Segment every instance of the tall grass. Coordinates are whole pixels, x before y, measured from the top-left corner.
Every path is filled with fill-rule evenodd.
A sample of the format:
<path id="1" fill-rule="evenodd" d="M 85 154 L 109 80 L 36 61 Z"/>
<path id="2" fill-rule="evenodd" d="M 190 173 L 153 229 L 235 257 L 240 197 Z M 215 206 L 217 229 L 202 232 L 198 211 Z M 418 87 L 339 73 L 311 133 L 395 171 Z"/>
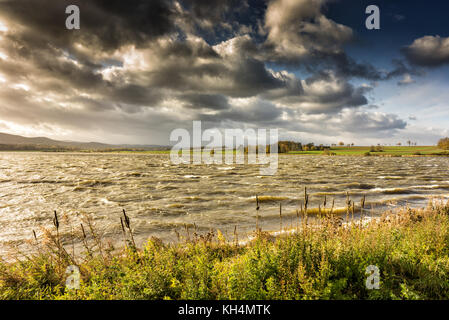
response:
<path id="1" fill-rule="evenodd" d="M 59 220 L 55 212 L 55 228 L 38 237 L 34 231 L 32 244 L 38 248 L 37 252 L 11 262 L 0 262 L 0 299 L 7 299 L 449 299 L 449 203 L 433 202 L 423 209 L 404 208 L 394 212 L 386 212 L 378 219 L 351 218 L 355 202 L 347 202 L 347 223 L 332 213 L 334 208 L 326 209 L 326 199 L 316 219 L 307 219 L 308 210 L 308 195 L 305 189 L 304 199 L 297 213 L 301 218 L 294 233 L 275 237 L 259 229 L 254 240 L 244 245 L 239 244 L 236 226 L 233 239 L 227 239 L 218 230 L 199 235 L 196 231 L 191 236 L 188 230 L 179 243 L 165 244 L 153 237 L 141 248 L 136 247 L 133 238 L 131 220 L 125 212 L 121 222 L 125 246 L 117 251 L 103 241 L 91 220 L 86 218 L 77 234 L 86 248 L 83 253 L 68 252 L 65 248 L 69 242 L 59 239 Z M 79 289 L 65 289 L 66 268 L 73 263 L 80 268 L 81 281 Z M 368 275 L 364 272 L 369 265 L 376 265 L 380 270 L 380 290 L 368 290 L 364 284 Z M 361 199 L 361 204 L 362 214 L 365 200 Z"/>

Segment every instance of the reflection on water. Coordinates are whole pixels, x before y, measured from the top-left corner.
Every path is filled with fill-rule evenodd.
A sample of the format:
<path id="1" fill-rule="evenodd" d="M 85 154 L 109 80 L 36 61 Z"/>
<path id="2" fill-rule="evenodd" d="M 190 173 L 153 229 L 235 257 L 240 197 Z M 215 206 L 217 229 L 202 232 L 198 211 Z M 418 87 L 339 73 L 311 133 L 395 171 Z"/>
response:
<path id="1" fill-rule="evenodd" d="M 286 216 L 293 217 L 306 185 L 311 196 L 309 207 L 318 206 L 326 194 L 329 199 L 335 198 L 336 206 L 344 206 L 346 190 L 350 192 L 352 198 L 357 202 L 363 194 L 367 196 L 367 202 L 386 205 L 401 205 L 407 203 L 413 206 L 423 205 L 432 194 L 443 197 L 449 196 L 449 158 L 437 157 L 395 158 L 361 157 L 341 157 L 280 155 L 278 173 L 273 176 L 259 176 L 259 167 L 251 165 L 171 165 L 169 155 L 117 154 L 0 153 L 0 241 L 19 241 L 31 238 L 33 229 L 39 230 L 39 226 L 51 226 L 52 210 L 67 214 L 75 220 L 82 212 L 91 213 L 95 220 L 112 235 L 119 234 L 119 219 L 122 208 L 126 209 L 130 216 L 138 238 L 142 240 L 150 236 L 156 236 L 166 240 L 174 240 L 174 230 L 183 228 L 185 224 L 196 225 L 199 230 L 207 231 L 211 228 L 230 231 L 237 225 L 241 233 L 255 229 L 255 194 L 261 195 L 261 224 L 264 229 L 278 229 L 278 208 L 281 201 Z"/>

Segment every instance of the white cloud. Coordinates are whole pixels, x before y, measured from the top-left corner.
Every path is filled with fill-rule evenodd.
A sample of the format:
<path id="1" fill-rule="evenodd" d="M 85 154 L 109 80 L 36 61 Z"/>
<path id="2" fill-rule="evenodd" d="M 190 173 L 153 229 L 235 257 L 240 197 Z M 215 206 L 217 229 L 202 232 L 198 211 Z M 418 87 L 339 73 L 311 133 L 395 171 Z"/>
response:
<path id="1" fill-rule="evenodd" d="M 308 57 L 316 52 L 321 53 L 334 54 L 342 52 L 342 45 L 352 39 L 353 33 L 349 27 L 337 23 L 329 19 L 321 13 L 321 8 L 327 0 L 274 0 L 269 3 L 266 13 L 265 20 L 265 27 L 268 31 L 267 43 L 273 45 L 275 53 L 280 57 L 295 60 Z"/>
<path id="2" fill-rule="evenodd" d="M 9 31 L 9 29 L 4 22 L 0 21 L 0 33 L 5 33 Z"/>
<path id="3" fill-rule="evenodd" d="M 410 74 L 405 74 L 403 78 L 403 79 L 398 82 L 398 85 L 405 85 L 412 84 L 416 82 L 411 76 Z"/>
<path id="4" fill-rule="evenodd" d="M 417 39 L 409 46 L 404 48 L 403 51 L 406 56 L 410 62 L 417 65 L 430 67 L 434 67 L 449 63 L 449 37 L 446 38 L 438 36 L 427 36 Z"/>

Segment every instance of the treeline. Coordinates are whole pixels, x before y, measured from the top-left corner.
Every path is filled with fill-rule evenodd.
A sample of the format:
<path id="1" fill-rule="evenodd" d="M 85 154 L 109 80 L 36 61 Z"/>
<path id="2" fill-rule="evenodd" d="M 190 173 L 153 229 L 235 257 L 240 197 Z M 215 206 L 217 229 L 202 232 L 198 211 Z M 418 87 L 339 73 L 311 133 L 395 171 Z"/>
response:
<path id="1" fill-rule="evenodd" d="M 58 146 L 51 146 L 31 145 L 9 144 L 0 144 L 0 151 L 33 151 L 54 152 L 60 152 L 75 151 L 78 149 Z"/>
<path id="2" fill-rule="evenodd" d="M 279 141 L 278 144 L 278 153 L 285 153 L 297 151 L 321 151 L 328 150 L 331 148 L 328 146 L 321 145 L 319 146 L 315 146 L 314 143 L 309 143 L 305 145 L 301 145 L 303 144 L 291 141 Z M 266 152 L 269 153 L 272 146 L 267 146 L 266 148 Z M 245 147 L 245 153 L 248 153 L 248 147 Z M 258 152 L 258 148 L 256 145 L 256 153 Z"/>
<path id="3" fill-rule="evenodd" d="M 319 151 L 330 150 L 329 146 L 322 145 L 322 144 L 317 146 L 313 143 L 309 143 L 304 145 L 303 144 L 290 141 L 279 141 L 278 144 L 278 152 L 281 153 L 286 153 L 294 151 Z"/>
<path id="4" fill-rule="evenodd" d="M 449 139 L 447 136 L 446 138 L 440 139 L 438 143 L 438 146 L 440 149 L 449 150 Z"/>
<path id="5" fill-rule="evenodd" d="M 291 151 L 302 151 L 302 145 L 303 144 L 290 141 L 279 141 L 278 144 L 278 153 L 287 153 Z"/>
<path id="6" fill-rule="evenodd" d="M 79 147 L 69 147 L 46 145 L 35 145 L 13 144 L 0 144 L 0 151 L 28 151 L 51 152 L 105 152 L 103 153 L 112 152 L 137 152 L 148 151 L 144 148 L 103 148 L 99 149 L 95 148 L 91 148 L 87 149 Z M 161 148 L 161 150 L 166 150 L 166 148 Z"/>

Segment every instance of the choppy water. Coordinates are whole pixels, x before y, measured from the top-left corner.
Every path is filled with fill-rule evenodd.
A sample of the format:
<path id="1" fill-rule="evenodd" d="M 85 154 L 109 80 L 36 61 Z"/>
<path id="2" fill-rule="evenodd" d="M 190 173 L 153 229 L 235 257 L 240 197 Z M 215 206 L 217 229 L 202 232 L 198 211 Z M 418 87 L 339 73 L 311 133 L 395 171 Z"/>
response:
<path id="1" fill-rule="evenodd" d="M 282 202 L 286 225 L 303 195 L 303 189 L 306 185 L 311 195 L 309 207 L 317 206 L 326 193 L 330 202 L 334 197 L 337 206 L 344 206 L 346 190 L 356 202 L 365 194 L 368 202 L 387 205 L 401 205 L 407 203 L 413 206 L 423 205 L 432 196 L 449 197 L 449 158 L 439 157 L 393 158 L 363 157 L 341 157 L 280 155 L 278 173 L 273 176 L 259 176 L 259 167 L 251 165 L 173 165 L 166 154 L 99 154 L 35 153 L 0 153 L 0 242 L 18 242 L 32 238 L 32 229 L 38 231 L 40 226 L 52 227 L 53 210 L 67 214 L 75 226 L 81 213 L 90 213 L 98 224 L 110 235 L 120 237 L 120 219 L 122 207 L 127 210 L 139 241 L 153 235 L 169 241 L 175 239 L 174 229 L 182 230 L 185 224 L 196 224 L 199 230 L 219 229 L 231 234 L 236 224 L 241 234 L 255 228 L 255 194 L 260 195 L 262 200 L 260 212 L 263 229 L 275 229 L 279 227 L 279 202 Z"/>

